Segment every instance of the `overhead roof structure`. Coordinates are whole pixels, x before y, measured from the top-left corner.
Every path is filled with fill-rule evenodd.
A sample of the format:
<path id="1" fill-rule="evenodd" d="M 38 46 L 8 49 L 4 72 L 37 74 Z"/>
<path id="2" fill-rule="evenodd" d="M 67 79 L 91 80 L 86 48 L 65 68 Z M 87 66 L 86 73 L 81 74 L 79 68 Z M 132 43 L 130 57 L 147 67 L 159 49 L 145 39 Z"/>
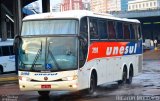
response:
<path id="1" fill-rule="evenodd" d="M 2 41 L 6 41 L 7 39 L 7 33 L 9 32 L 13 33 L 13 36 L 19 35 L 21 30 L 21 23 L 22 23 L 21 21 L 24 16 L 24 14 L 22 12 L 22 8 L 28 4 L 38 0 L 1 0 L 0 9 L 0 16 L 1 20 L 0 27 L 0 40 Z M 42 8 L 43 12 L 48 12 L 50 10 L 49 1 L 51 0 L 42 0 L 42 6 L 43 6 Z M 17 75 L 18 73 L 18 63 L 16 59 L 16 65 L 15 63 L 16 70 Z M 6 18 L 10 19 L 11 20 L 11 24 L 7 24 L 7 22 Z M 7 29 L 8 27 L 6 26 L 11 25 L 12 29 Z M 17 56 L 16 58 L 18 58 Z"/>
<path id="2" fill-rule="evenodd" d="M 14 9 L 13 5 L 14 7 L 14 2 L 18 2 L 18 0 L 1 0 L 1 5 L 3 5 L 3 9 L 4 7 L 8 9 L 5 9 L 7 12 L 8 14 L 8 10 L 10 12 L 14 12 L 14 11 L 13 7 Z M 21 0 L 21 5 L 22 7 L 32 2 L 37 1 L 35 0 Z"/>
<path id="3" fill-rule="evenodd" d="M 7 33 L 11 31 L 12 31 L 11 33 L 15 34 L 11 36 L 14 36 L 20 32 L 21 22 L 22 18 L 24 17 L 22 13 L 22 8 L 26 5 L 32 2 L 37 1 L 35 0 L 1 0 L 0 9 L 1 12 L 0 13 L 1 18 L 0 29 L 0 37 L 2 41 L 3 41 L 7 40 L 8 36 L 7 38 Z M 11 22 L 11 24 L 8 24 L 9 20 L 8 22 L 8 18 Z M 12 25 L 12 29 L 11 27 Z M 8 29 L 9 28 L 11 29 Z M 13 29 L 15 30 L 12 30 Z"/>

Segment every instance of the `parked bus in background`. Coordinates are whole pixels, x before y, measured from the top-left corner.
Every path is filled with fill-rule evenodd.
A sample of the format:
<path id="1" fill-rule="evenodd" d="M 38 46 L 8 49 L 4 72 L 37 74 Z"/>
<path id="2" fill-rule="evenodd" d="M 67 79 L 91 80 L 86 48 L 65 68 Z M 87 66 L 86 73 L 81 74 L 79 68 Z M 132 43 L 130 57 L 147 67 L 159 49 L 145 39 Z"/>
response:
<path id="1" fill-rule="evenodd" d="M 0 74 L 8 72 L 13 72 L 14 71 L 15 73 L 15 56 L 13 52 L 13 39 L 8 39 L 5 41 L 0 41 Z"/>
<path id="2" fill-rule="evenodd" d="M 101 14 L 83 10 L 77 10 L 75 11 L 67 11 L 63 12 L 47 13 L 35 15 L 31 15 L 24 18 L 22 28 L 21 35 L 17 36 L 14 40 L 19 42 L 18 47 L 19 53 L 18 51 L 19 79 L 19 85 L 21 90 L 25 91 L 29 90 L 38 91 L 39 94 L 43 96 L 47 96 L 51 90 L 59 90 L 78 91 L 84 89 L 88 89 L 89 93 L 93 93 L 98 85 L 104 84 L 104 83 L 116 81 L 121 84 L 126 83 L 130 84 L 132 81 L 132 77 L 137 75 L 142 69 L 142 40 L 140 27 L 140 23 L 138 20 L 119 18 L 113 16 L 108 14 Z"/>

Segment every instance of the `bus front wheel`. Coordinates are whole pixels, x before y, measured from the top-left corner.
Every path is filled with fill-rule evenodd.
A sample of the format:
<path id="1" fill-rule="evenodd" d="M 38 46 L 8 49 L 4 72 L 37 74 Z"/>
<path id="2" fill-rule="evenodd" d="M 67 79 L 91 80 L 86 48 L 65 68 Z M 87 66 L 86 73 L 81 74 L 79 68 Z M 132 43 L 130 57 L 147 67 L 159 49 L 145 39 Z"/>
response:
<path id="1" fill-rule="evenodd" d="M 90 87 L 88 92 L 90 93 L 88 94 L 93 94 L 95 92 L 97 84 L 96 86 L 96 78 L 94 74 L 92 73 L 90 80 Z"/>
<path id="2" fill-rule="evenodd" d="M 49 96 L 50 91 L 38 91 L 39 95 L 42 96 Z"/>
<path id="3" fill-rule="evenodd" d="M 0 64 L 0 74 L 4 73 L 3 72 L 3 68 Z"/>

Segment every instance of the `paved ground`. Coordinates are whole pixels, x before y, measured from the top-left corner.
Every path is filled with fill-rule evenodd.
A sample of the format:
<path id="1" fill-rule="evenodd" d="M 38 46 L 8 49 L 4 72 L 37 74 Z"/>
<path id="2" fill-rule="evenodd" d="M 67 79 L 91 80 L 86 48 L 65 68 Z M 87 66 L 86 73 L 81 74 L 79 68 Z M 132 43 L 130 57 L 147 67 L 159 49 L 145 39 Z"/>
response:
<path id="1" fill-rule="evenodd" d="M 157 51 L 153 50 L 146 50 L 143 54 L 143 59 L 146 60 L 160 60 L 160 50 L 155 50 Z"/>

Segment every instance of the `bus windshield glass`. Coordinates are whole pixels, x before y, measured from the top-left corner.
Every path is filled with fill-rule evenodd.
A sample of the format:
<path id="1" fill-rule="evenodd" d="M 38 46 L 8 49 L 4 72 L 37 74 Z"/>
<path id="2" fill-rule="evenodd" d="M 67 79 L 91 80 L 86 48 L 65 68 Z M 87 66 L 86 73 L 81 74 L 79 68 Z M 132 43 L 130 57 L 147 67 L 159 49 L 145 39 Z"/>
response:
<path id="1" fill-rule="evenodd" d="M 46 35 L 61 34 L 77 34 L 78 22 L 78 20 L 70 19 L 64 19 L 60 20 L 56 19 L 57 20 L 53 19 L 55 20 L 41 20 L 25 21 L 23 23 L 22 31 L 21 35 L 23 36 L 28 35 Z"/>
<path id="2" fill-rule="evenodd" d="M 77 63 L 77 53 L 78 49 L 77 44 L 78 38 L 76 37 L 38 37 L 36 38 L 22 38 L 21 45 L 19 52 L 19 64 L 20 70 L 35 71 L 60 71 L 69 70 L 73 70 L 78 68 Z"/>

